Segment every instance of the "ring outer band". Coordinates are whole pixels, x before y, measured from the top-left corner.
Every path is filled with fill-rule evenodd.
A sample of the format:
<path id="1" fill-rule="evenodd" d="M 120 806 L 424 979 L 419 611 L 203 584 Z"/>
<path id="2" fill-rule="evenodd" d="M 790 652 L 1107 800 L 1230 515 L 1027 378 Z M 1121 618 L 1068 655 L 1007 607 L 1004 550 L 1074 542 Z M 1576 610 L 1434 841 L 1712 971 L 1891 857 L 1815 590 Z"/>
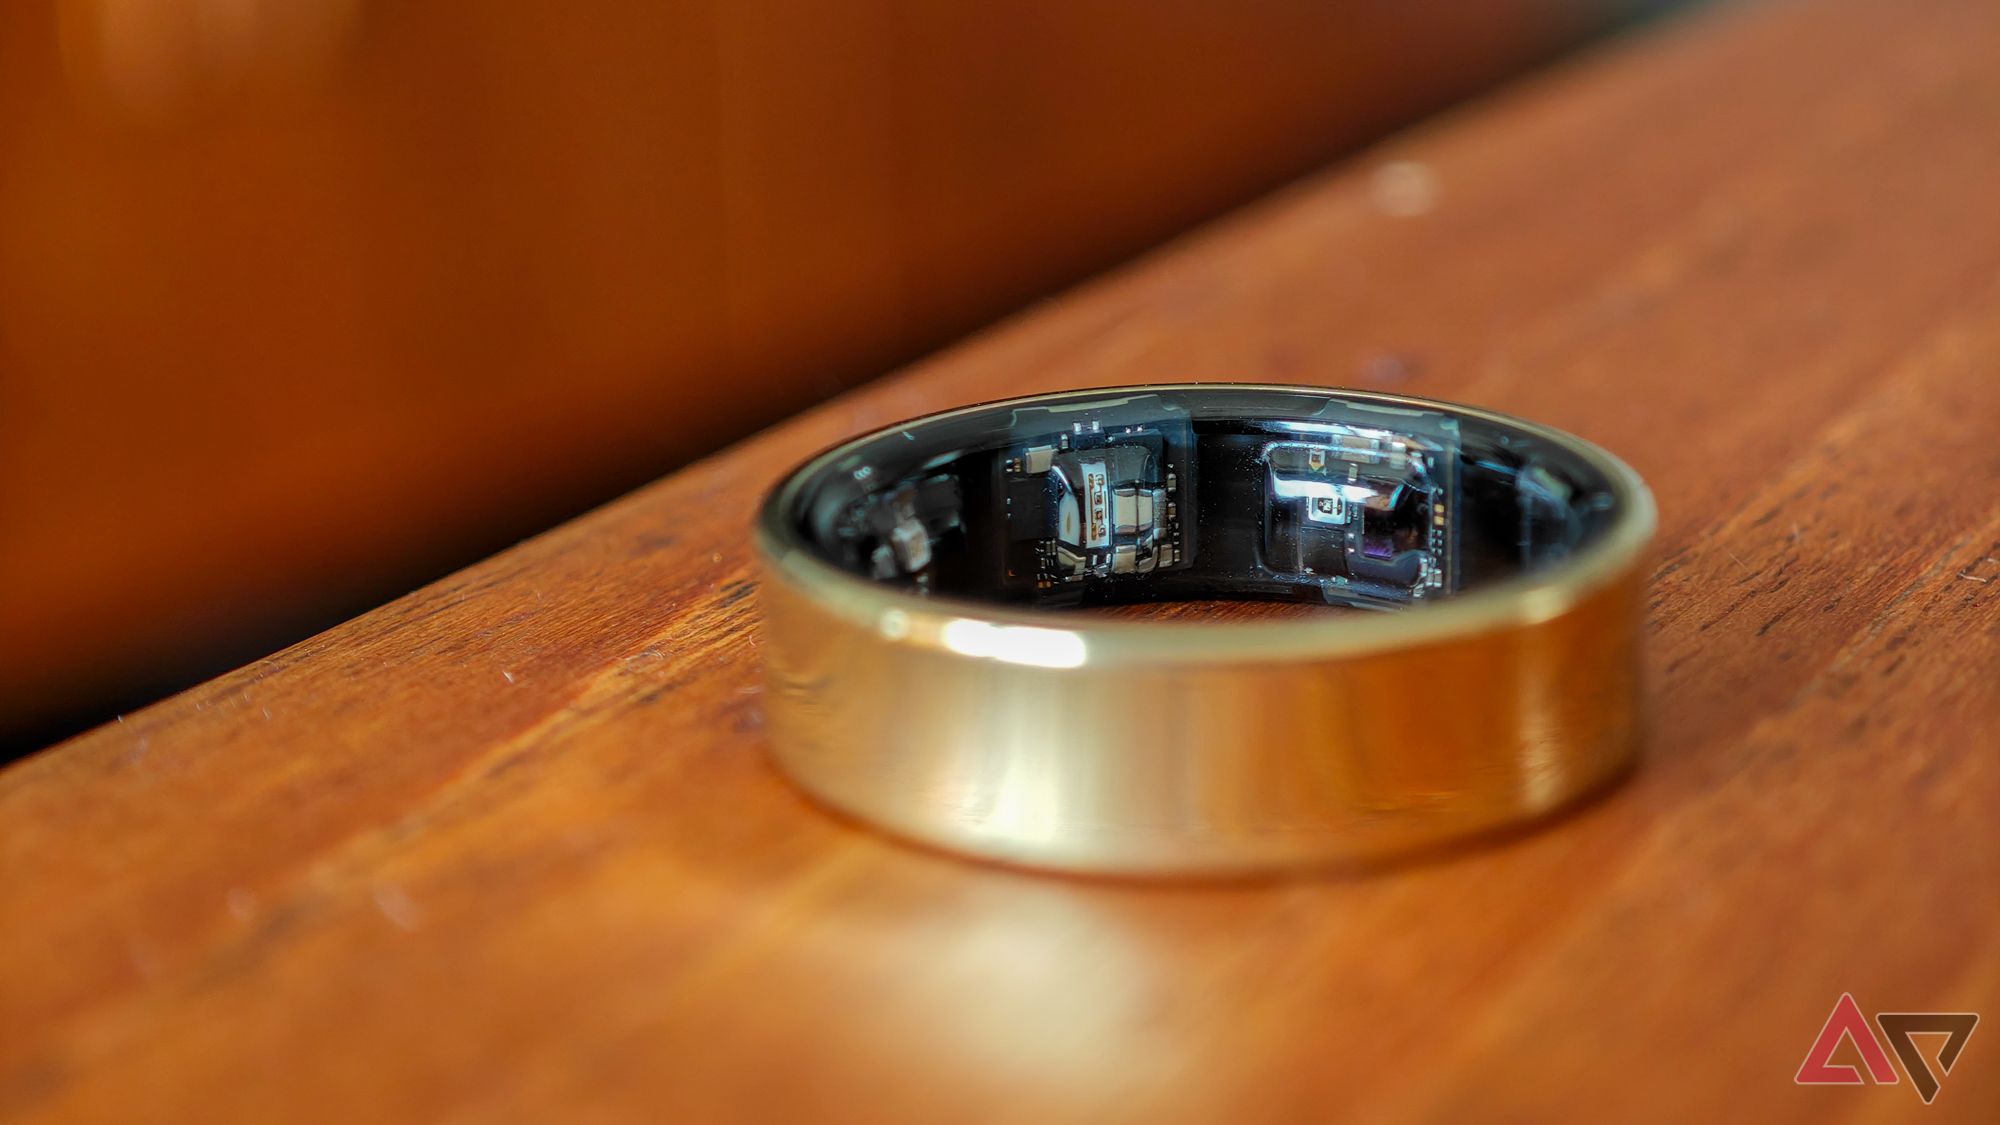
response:
<path id="1" fill-rule="evenodd" d="M 1256 389 L 1438 411 L 1511 428 L 1566 447 L 1604 474 L 1615 500 L 1612 527 L 1566 560 L 1477 590 L 1397 612 L 1340 614 L 1325 619 L 1216 624 L 1122 621 L 1074 611 L 1033 611 L 909 593 L 841 570 L 810 552 L 786 516 L 813 470 L 877 434 L 846 441 L 795 470 L 768 497 L 757 524 L 766 729 L 777 765 L 810 795 L 835 809 L 919 843 L 1009 864 L 1077 873 L 1140 877 L 1241 875 L 1311 866 L 1366 864 L 1426 851 L 1546 816 L 1613 782 L 1635 763 L 1645 731 L 1642 656 L 1645 568 L 1656 519 L 1651 495 L 1635 472 L 1601 448 L 1538 424 L 1454 403 L 1331 388 L 1213 384 L 1095 389 L 978 405 L 885 428 L 878 435 L 971 411 L 1114 395 Z"/>

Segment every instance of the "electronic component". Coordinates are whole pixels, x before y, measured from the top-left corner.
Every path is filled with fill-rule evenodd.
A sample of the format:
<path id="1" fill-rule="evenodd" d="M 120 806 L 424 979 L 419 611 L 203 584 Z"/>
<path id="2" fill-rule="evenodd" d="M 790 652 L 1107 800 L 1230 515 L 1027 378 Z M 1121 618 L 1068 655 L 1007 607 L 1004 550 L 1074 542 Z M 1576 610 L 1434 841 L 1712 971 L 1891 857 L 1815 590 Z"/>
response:
<path id="1" fill-rule="evenodd" d="M 1200 417 L 1149 394 L 1095 403 L 1089 408 L 1025 407 L 1013 412 L 998 442 L 946 428 L 930 445 L 900 432 L 884 435 L 868 457 L 850 456 L 838 467 L 841 481 L 807 517 L 855 574 L 925 592 L 974 592 L 1047 608 L 1198 597 L 1222 587 L 1236 595 L 1382 608 L 1449 593 L 1510 566 L 1510 557 L 1554 558 L 1582 533 L 1590 511 L 1569 492 L 1570 479 L 1503 446 L 1468 461 L 1458 420 L 1433 411 L 1333 399 L 1307 417 Z"/>
<path id="2" fill-rule="evenodd" d="M 1307 436 L 1265 444 L 1261 457 L 1266 470 L 1265 564 L 1274 570 L 1319 578 L 1340 601 L 1405 602 L 1447 588 L 1451 579 L 1449 541 L 1450 471 L 1438 472 L 1427 444 L 1409 434 L 1345 424 L 1325 424 Z"/>
<path id="3" fill-rule="evenodd" d="M 1149 574 L 1185 558 L 1178 493 L 1180 481 L 1172 462 L 1177 433 L 1158 425 L 1105 428 L 1099 421 L 1073 423 L 1069 431 L 1039 437 L 1014 448 L 1001 464 L 1008 531 L 1008 580 L 1044 588 L 1096 578 Z"/>
<path id="4" fill-rule="evenodd" d="M 839 526 L 849 552 L 864 563 L 867 573 L 876 580 L 904 580 L 926 589 L 937 538 L 960 527 L 961 497 L 958 479 L 950 474 L 938 474 L 914 481 L 907 481 L 886 492 L 869 494 L 853 506 Z"/>

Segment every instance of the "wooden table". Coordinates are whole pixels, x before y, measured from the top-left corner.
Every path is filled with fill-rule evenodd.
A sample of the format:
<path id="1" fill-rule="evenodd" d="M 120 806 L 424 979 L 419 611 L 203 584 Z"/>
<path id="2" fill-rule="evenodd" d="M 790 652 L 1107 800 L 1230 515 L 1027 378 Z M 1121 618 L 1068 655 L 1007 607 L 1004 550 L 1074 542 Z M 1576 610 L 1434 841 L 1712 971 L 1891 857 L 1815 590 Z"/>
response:
<path id="1" fill-rule="evenodd" d="M 402 601 L 0 773 L 0 1114 L 33 1120 L 1363 1120 L 1992 1120 L 2000 1111 L 2000 1027 L 1976 1032 L 1933 1107 L 1900 1085 L 1798 1088 L 1791 1077 L 1842 991 L 1868 1011 L 1977 1009 L 2000 1021 L 2000 441 L 2000 8 L 1971 0 L 1826 0 L 1719 7 L 1601 51 L 1403 138 L 904 373 L 846 397 Z M 1646 767 L 1616 794 L 1536 835 L 1388 873 L 1205 887 L 1102 885 L 981 868 L 893 844 L 809 807 L 770 770 L 759 735 L 758 630 L 746 522 L 758 493 L 800 455 L 866 425 L 1003 393 L 1164 377 L 1343 383 L 1463 399 L 1569 427 L 1623 454 L 1654 483 L 1664 518 L 1650 623 L 1656 733 Z"/>

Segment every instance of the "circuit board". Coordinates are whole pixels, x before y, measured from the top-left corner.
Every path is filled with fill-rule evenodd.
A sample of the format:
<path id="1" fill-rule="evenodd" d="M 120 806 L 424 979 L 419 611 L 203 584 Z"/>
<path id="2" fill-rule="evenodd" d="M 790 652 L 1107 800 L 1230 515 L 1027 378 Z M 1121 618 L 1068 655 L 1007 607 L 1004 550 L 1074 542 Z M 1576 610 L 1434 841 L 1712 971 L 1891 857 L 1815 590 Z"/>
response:
<path id="1" fill-rule="evenodd" d="M 1092 420 L 1018 444 L 1004 455 L 1001 466 L 1007 535 L 1005 570 L 1007 583 L 1046 590 L 1093 579 L 1150 574 L 1182 564 L 1187 557 L 1182 466 L 1176 467 L 1188 444 L 1186 423 L 1106 427 Z"/>
<path id="2" fill-rule="evenodd" d="M 1260 453 L 1266 472 L 1264 563 L 1271 571 L 1321 577 L 1346 597 L 1395 603 L 1421 598 L 1448 588 L 1450 574 L 1451 463 L 1408 434 L 1360 426 L 1331 423 L 1306 438 L 1268 442 Z"/>

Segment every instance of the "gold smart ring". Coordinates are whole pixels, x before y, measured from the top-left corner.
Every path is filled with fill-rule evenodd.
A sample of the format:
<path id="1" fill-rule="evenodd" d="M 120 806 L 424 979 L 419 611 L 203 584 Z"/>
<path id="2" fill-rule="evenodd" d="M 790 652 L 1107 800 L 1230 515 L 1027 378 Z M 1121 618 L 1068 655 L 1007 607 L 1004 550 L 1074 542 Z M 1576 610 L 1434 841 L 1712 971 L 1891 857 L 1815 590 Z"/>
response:
<path id="1" fill-rule="evenodd" d="M 1224 874 L 1393 857 L 1540 817 L 1606 785 L 1631 765 L 1642 742 L 1642 571 L 1655 520 L 1650 493 L 1632 470 L 1598 447 L 1550 428 L 1471 407 L 1394 395 L 1294 386 L 1191 384 L 1070 391 L 950 410 L 854 438 L 795 469 L 769 496 L 759 518 L 768 733 L 780 768 L 820 801 L 907 838 L 990 859 L 1048 869 L 1126 875 Z M 1302 620 L 1210 624 L 1122 620 L 1081 610 L 1124 603 L 1214 598 L 1304 601 L 1357 610 Z"/>

